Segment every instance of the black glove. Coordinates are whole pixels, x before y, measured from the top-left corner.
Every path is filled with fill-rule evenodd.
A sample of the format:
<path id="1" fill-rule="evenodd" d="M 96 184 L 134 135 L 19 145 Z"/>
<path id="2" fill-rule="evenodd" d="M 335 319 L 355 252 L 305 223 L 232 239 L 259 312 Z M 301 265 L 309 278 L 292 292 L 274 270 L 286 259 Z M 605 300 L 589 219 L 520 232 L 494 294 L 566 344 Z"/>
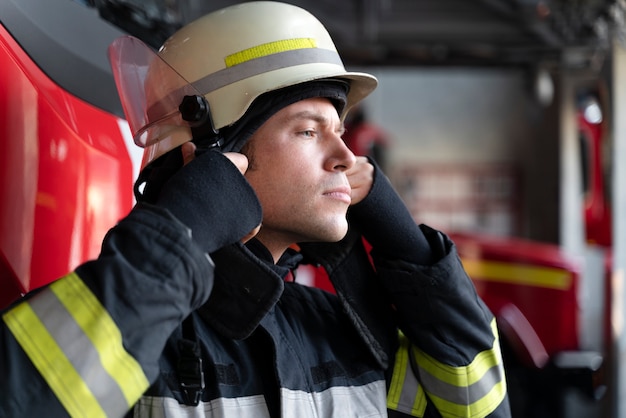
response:
<path id="1" fill-rule="evenodd" d="M 191 229 L 192 237 L 206 253 L 211 253 L 229 244 L 236 242 L 248 234 L 261 223 L 262 215 L 261 206 L 253 189 L 235 165 L 225 156 L 217 151 L 207 151 L 177 171 L 163 186 L 156 201 L 156 205 L 165 208 L 181 222 Z"/>
<path id="2" fill-rule="evenodd" d="M 441 254 L 433 255 L 430 244 L 406 207 L 404 203 L 396 192 L 387 178 L 371 158 L 370 163 L 375 166 L 373 186 L 366 198 L 349 209 L 348 214 L 348 221 L 357 228 L 378 253 L 383 254 L 387 257 L 394 258 L 421 265 L 431 265 Z"/>

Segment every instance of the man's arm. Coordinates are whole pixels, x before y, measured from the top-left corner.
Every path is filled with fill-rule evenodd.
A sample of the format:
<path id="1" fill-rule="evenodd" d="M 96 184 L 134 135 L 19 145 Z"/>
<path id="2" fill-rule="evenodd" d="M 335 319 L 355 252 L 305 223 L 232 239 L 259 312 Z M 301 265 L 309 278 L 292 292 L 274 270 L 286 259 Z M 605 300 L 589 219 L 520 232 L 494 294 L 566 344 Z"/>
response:
<path id="1" fill-rule="evenodd" d="M 75 271 L 32 294 L 2 313 L 0 356 L 0 416 L 124 416 L 158 375 L 158 360 L 168 337 L 189 313 L 207 300 L 213 284 L 213 264 L 207 254 L 239 239 L 259 224 L 261 213 L 256 197 L 236 166 L 221 154 L 213 153 L 198 158 L 186 166 L 167 183 L 156 205 L 139 204 L 107 234 L 99 257 L 78 267 Z M 242 202 L 249 203 L 235 211 L 231 209 Z M 201 210 L 208 207 L 218 212 Z M 233 196 L 233 187 L 240 193 Z"/>
<path id="2" fill-rule="evenodd" d="M 389 409 L 419 416 L 510 416 L 505 379 L 495 322 L 492 314 L 478 296 L 471 281 L 464 271 L 453 243 L 443 234 L 425 226 L 418 226 L 385 176 L 376 165 L 359 157 L 359 161 L 348 174 L 353 191 L 353 204 L 348 213 L 350 228 L 349 235 L 337 244 L 301 244 L 306 260 L 324 265 L 334 286 L 348 313 L 374 353 L 394 374 L 390 378 Z M 360 244 L 359 235 L 363 236 L 371 248 L 369 255 L 373 264 L 372 268 Z M 395 353 L 395 363 L 387 364 L 386 359 L 394 359 L 394 345 L 388 342 L 399 338 L 394 325 L 400 328 L 399 348 Z"/>
<path id="3" fill-rule="evenodd" d="M 16 304 L 2 314 L 0 369 L 3 377 L 0 381 L 0 411 L 7 416 L 59 416 L 67 414 L 74 416 L 122 416 L 139 398 L 157 376 L 157 361 L 168 336 L 188 314 L 208 297 L 212 284 L 213 265 L 206 255 L 191 239 L 185 228 L 162 209 L 144 206 L 136 208 L 110 232 L 103 243 L 102 252 L 98 259 L 84 264 L 71 273 Z"/>
<path id="4" fill-rule="evenodd" d="M 453 243 L 445 235 L 426 226 L 418 226 L 384 174 L 375 166 L 371 190 L 364 199 L 352 207 L 349 216 L 351 222 L 360 229 L 372 248 L 371 254 L 377 274 L 393 305 L 404 342 L 396 358 L 397 374 L 414 373 L 420 385 L 407 387 L 397 386 L 390 397 L 391 407 L 407 397 L 403 389 L 414 390 L 412 400 L 421 393 L 444 416 L 510 416 L 506 392 L 506 384 L 495 319 L 477 294 L 472 282 L 464 270 Z M 411 356 L 403 359 L 403 349 Z"/>

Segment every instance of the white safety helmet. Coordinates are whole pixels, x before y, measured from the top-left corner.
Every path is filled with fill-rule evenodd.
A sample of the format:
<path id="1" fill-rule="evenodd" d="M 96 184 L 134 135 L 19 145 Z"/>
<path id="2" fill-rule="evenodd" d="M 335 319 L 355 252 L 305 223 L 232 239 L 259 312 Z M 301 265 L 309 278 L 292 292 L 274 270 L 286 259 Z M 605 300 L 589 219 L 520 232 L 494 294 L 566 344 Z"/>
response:
<path id="1" fill-rule="evenodd" d="M 271 1 L 255 1 L 231 6 L 208 14 L 190 23 L 171 36 L 158 51 L 158 59 L 151 60 L 143 70 L 134 69 L 135 84 L 143 76 L 145 104 L 138 105 L 136 97 L 132 100 L 123 100 L 128 95 L 128 87 L 120 86 L 119 78 L 125 78 L 118 58 L 111 58 L 120 92 L 136 143 L 146 148 L 142 168 L 163 154 L 192 139 L 190 124 L 182 119 L 178 109 L 183 97 L 195 94 L 205 98 L 213 128 L 219 130 L 235 123 L 245 114 L 254 100 L 264 93 L 316 80 L 341 80 L 349 84 L 346 106 L 340 116 L 344 117 L 349 108 L 371 93 L 377 86 L 377 79 L 369 74 L 346 71 L 330 35 L 320 21 L 307 11 L 297 6 Z M 110 51 L 110 57 L 116 55 Z M 140 115 L 138 119 L 132 113 Z"/>

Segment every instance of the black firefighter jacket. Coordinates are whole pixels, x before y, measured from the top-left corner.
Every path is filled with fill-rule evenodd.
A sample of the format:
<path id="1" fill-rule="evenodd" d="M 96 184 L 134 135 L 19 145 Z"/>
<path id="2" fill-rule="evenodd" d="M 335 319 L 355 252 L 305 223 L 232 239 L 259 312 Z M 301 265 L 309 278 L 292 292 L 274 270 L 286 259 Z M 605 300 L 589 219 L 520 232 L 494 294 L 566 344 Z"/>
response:
<path id="1" fill-rule="evenodd" d="M 424 266 L 392 255 L 373 234 L 369 256 L 355 227 L 340 244 L 302 244 L 303 261 L 324 265 L 335 287 L 337 295 L 282 279 L 291 265 L 277 267 L 265 260 L 262 247 L 232 244 L 207 257 L 190 238 L 188 231 L 166 211 L 155 206 L 139 205 L 106 236 L 99 258 L 84 264 L 66 276 L 19 301 L 2 313 L 0 359 L 0 417 L 124 416 L 151 417 L 363 417 L 404 416 L 427 417 L 510 417 L 505 379 L 495 319 L 477 295 L 463 269 L 454 246 L 445 235 L 421 225 L 435 258 L 433 263 Z"/>

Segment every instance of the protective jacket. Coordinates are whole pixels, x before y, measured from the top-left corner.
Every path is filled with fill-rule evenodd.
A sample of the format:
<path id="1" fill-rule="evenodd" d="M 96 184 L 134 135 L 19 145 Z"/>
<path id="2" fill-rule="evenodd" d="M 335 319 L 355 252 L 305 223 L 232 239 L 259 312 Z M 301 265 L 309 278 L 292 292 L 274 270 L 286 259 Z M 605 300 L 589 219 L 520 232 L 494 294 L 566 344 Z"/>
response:
<path id="1" fill-rule="evenodd" d="M 229 245 L 211 254 L 210 259 L 190 237 L 186 228 L 168 212 L 152 205 L 138 205 L 105 239 L 100 257 L 77 268 L 74 272 L 16 303 L 2 314 L 0 361 L 0 416 L 103 416 L 312 417 L 451 416 L 457 417 L 510 416 L 495 321 L 464 272 L 454 246 L 446 236 L 422 225 L 421 229 L 430 246 L 433 261 L 426 265 L 409 261 L 412 252 L 396 248 L 398 241 L 379 237 L 382 230 L 366 233 L 361 217 L 367 217 L 367 207 L 391 192 L 386 180 L 377 174 L 375 185 L 362 208 L 351 214 L 351 229 L 345 239 L 335 244 L 303 244 L 301 254 L 286 257 L 281 267 L 270 263 L 258 243 Z M 284 280 L 285 275 L 302 256 L 305 262 L 324 264 L 335 287 L 336 295 Z M 364 235 L 374 249 L 368 255 L 360 237 Z"/>

